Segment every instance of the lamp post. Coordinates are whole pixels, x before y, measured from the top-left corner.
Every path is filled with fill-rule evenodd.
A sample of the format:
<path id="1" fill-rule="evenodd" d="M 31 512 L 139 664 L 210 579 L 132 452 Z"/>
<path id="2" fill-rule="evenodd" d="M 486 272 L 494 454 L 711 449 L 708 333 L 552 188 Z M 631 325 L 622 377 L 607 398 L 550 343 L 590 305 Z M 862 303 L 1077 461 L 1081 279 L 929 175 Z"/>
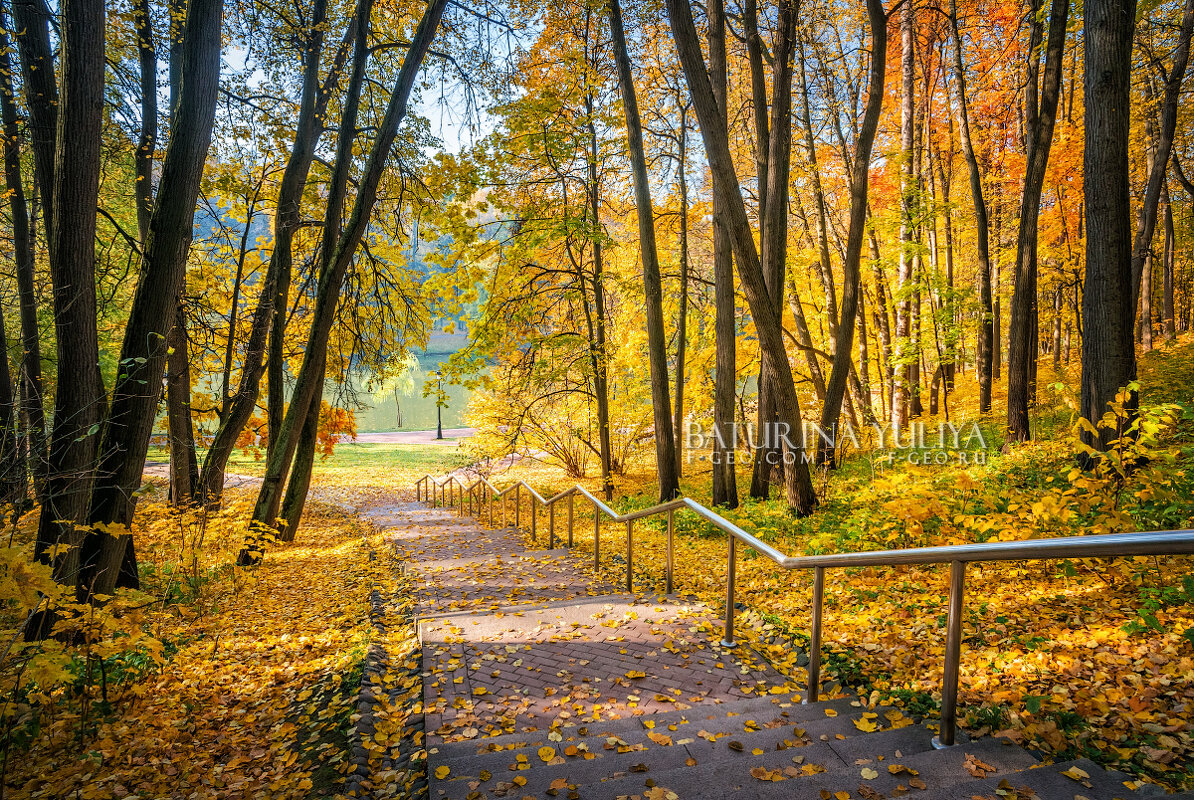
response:
<path id="1" fill-rule="evenodd" d="M 437 381 L 437 392 L 436 396 L 437 416 L 437 433 L 436 440 L 443 440 L 442 425 L 442 409 L 443 405 L 442 398 L 442 377 L 441 372 L 437 370 L 435 374 Z"/>

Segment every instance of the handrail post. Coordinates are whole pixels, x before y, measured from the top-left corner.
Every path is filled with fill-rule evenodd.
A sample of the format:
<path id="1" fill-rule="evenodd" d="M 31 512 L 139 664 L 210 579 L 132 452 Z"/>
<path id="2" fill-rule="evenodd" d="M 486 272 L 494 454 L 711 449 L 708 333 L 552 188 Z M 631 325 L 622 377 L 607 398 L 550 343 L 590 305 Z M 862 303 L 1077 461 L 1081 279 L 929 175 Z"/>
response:
<path id="1" fill-rule="evenodd" d="M 575 493 L 574 492 L 568 495 L 568 546 L 570 549 L 573 545 Z"/>
<path id="2" fill-rule="evenodd" d="M 485 496 L 486 498 L 486 505 L 488 506 L 489 526 L 491 528 L 493 527 L 494 519 L 494 515 L 493 508 L 494 498 L 491 491 L 488 486 L 485 486 L 486 492 Z"/>
<path id="3" fill-rule="evenodd" d="M 421 502 L 421 490 L 423 482 L 421 478 L 420 480 L 416 482 L 416 502 Z"/>
<path id="4" fill-rule="evenodd" d="M 960 666 L 960 656 L 962 633 L 962 619 L 965 573 L 966 562 L 953 560 L 950 571 L 950 587 L 944 672 L 942 690 L 941 717 L 938 736 L 933 738 L 933 747 L 939 749 L 950 747 L 955 745 L 956 712 Z"/>
<path id="5" fill-rule="evenodd" d="M 632 540 L 633 520 L 628 520 L 626 524 L 626 588 L 628 593 L 633 593 L 633 564 L 632 559 L 633 555 L 632 548 Z"/>
<path id="6" fill-rule="evenodd" d="M 464 503 L 464 487 L 462 483 L 457 494 L 459 507 L 459 516 L 463 517 L 465 512 Z"/>
<path id="7" fill-rule="evenodd" d="M 595 571 L 599 571 L 600 561 L 600 510 L 594 502 L 594 567 Z"/>
<path id="8" fill-rule="evenodd" d="M 555 502 L 548 503 L 549 525 L 549 540 L 548 549 L 554 549 L 555 545 L 555 537 L 554 510 Z"/>
<path id="9" fill-rule="evenodd" d="M 824 582 L 824 567 L 815 567 L 812 607 L 812 619 L 808 657 L 808 687 L 804 703 L 818 702 L 819 698 L 821 658 L 822 619 Z"/>
<path id="10" fill-rule="evenodd" d="M 473 516 L 473 507 L 475 491 L 475 487 L 470 487 L 468 495 L 468 512 L 470 517 Z"/>
<path id="11" fill-rule="evenodd" d="M 514 492 L 514 502 L 515 508 L 514 512 L 515 520 L 515 529 L 519 529 L 521 522 L 521 484 L 516 484 Z"/>
<path id="12" fill-rule="evenodd" d="M 529 509 L 531 517 L 530 537 L 532 545 L 536 544 L 537 530 L 537 515 L 538 509 L 534 495 L 531 495 L 528 500 Z"/>
<path id="13" fill-rule="evenodd" d="M 667 548 L 666 579 L 666 593 L 670 595 L 673 591 L 674 573 L 674 509 L 669 509 L 667 521 Z"/>
<path id="14" fill-rule="evenodd" d="M 736 554 L 736 538 L 730 534 L 728 548 L 728 564 L 726 605 L 724 635 L 723 639 L 720 643 L 722 647 L 731 648 L 736 646 L 734 635 L 735 592 Z"/>

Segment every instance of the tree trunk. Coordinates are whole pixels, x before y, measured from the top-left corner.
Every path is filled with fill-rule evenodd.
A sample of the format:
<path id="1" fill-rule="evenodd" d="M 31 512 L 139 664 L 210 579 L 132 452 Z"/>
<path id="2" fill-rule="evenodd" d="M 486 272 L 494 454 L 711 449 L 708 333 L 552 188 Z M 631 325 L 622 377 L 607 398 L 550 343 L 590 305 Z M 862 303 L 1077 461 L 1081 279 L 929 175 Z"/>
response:
<path id="1" fill-rule="evenodd" d="M 1060 286 L 1054 291 L 1053 308 L 1053 319 L 1051 349 L 1052 353 L 1053 367 L 1056 372 L 1060 369 L 1061 339 L 1062 292 Z"/>
<path id="2" fill-rule="evenodd" d="M 1164 252 L 1163 275 L 1163 332 L 1166 343 L 1171 343 L 1176 339 L 1174 283 L 1175 275 L 1175 231 L 1174 220 L 1167 179 L 1162 188 L 1162 198 L 1164 202 Z"/>
<path id="3" fill-rule="evenodd" d="M 730 152 L 728 137 L 718 121 L 723 113 L 716 100 L 700 47 L 688 0 L 668 0 L 667 7 L 673 35 L 699 120 L 706 151 L 712 173 L 718 177 L 716 189 L 725 202 L 726 226 L 731 236 L 742 282 L 764 353 L 768 379 L 773 382 L 781 423 L 787 426 L 790 433 L 798 437 L 803 425 L 794 383 L 783 342 L 780 321 L 772 305 Z M 784 442 L 786 492 L 789 505 L 799 515 L 810 514 L 816 506 L 817 499 L 803 450 L 798 441 Z"/>
<path id="4" fill-rule="evenodd" d="M 1085 108 L 1084 191 L 1086 239 L 1086 261 L 1082 309 L 1082 369 L 1081 414 L 1087 420 L 1096 425 L 1120 391 L 1137 377 L 1132 325 L 1136 304 L 1133 290 L 1129 155 L 1131 102 L 1131 57 L 1136 5 L 1135 0 L 1088 0 L 1084 8 Z M 1102 428 L 1096 434 L 1083 430 L 1082 440 L 1097 449 L 1106 449 L 1121 431 Z M 1132 417 L 1138 400 L 1134 393 L 1128 397 L 1125 412 Z M 1129 420 L 1120 419 L 1120 430 L 1125 430 Z"/>
<path id="5" fill-rule="evenodd" d="M 638 221 L 640 255 L 642 263 L 648 350 L 654 416 L 657 472 L 661 503 L 679 495 L 679 486 L 676 468 L 676 451 L 671 418 L 671 407 L 668 387 L 667 348 L 664 330 L 662 286 L 655 236 L 654 220 L 638 104 L 618 0 L 608 0 L 614 56 L 624 107 Z"/>
<path id="6" fill-rule="evenodd" d="M 891 414 L 892 425 L 897 431 L 906 424 L 908 416 L 910 367 L 911 361 L 911 303 L 914 253 L 913 208 L 916 196 L 914 177 L 915 82 L 915 12 L 912 2 L 906 2 L 901 9 L 901 63 L 902 71 L 900 130 L 900 218 L 899 238 L 900 244 L 896 287 L 893 298 L 896 311 L 894 339 L 894 379 Z"/>
<path id="7" fill-rule="evenodd" d="M 950 197 L 951 183 L 950 173 L 945 168 L 945 159 L 938 158 L 938 167 L 941 189 L 941 197 L 944 210 L 944 249 L 946 280 L 946 300 L 944 304 L 945 348 L 946 363 L 943 378 L 943 390 L 946 395 L 954 391 L 956 370 L 959 359 L 959 337 L 955 295 L 954 258 L 954 235 L 952 219 L 952 206 Z M 947 156 L 952 164 L 952 117 L 949 129 L 951 139 L 950 152 Z"/>
<path id="8" fill-rule="evenodd" d="M 9 366 L 8 345 L 3 315 L 0 311 L 0 506 L 10 505 L 20 509 L 24 504 L 25 485 L 24 462 L 18 457 L 17 418 L 17 399 Z"/>
<path id="9" fill-rule="evenodd" d="M 312 22 L 305 52 L 303 85 L 299 112 L 295 124 L 295 139 L 279 185 L 274 224 L 274 245 L 242 358 L 241 375 L 236 394 L 222 418 L 202 465 L 199 495 L 205 506 L 217 506 L 222 495 L 226 466 L 241 432 L 255 411 L 264 364 L 267 338 L 274 308 L 275 289 L 281 272 L 289 273 L 292 256 L 293 237 L 299 226 L 302 195 L 314 156 L 328 95 L 320 88 L 319 69 L 324 37 L 327 0 L 315 0 L 312 9 Z"/>
<path id="10" fill-rule="evenodd" d="M 153 168 L 158 136 L 157 71 L 158 65 L 152 23 L 148 0 L 134 0 L 132 8 L 134 26 L 136 30 L 140 72 L 141 114 L 141 131 L 134 158 L 135 178 L 134 191 L 140 244 L 143 249 L 148 241 L 154 199 Z"/>
<path id="11" fill-rule="evenodd" d="M 735 432 L 736 364 L 736 322 L 732 243 L 726 223 L 726 213 L 723 192 L 719 191 L 720 176 L 712 174 L 713 243 L 715 314 L 714 443 L 713 450 L 712 505 L 735 509 L 739 503 L 735 464 L 736 436 Z M 709 74 L 711 88 L 718 111 L 714 121 L 700 120 L 702 131 L 707 124 L 715 124 L 720 135 L 727 135 L 727 65 L 725 43 L 725 18 L 723 0 L 707 0 L 708 18 Z"/>
<path id="12" fill-rule="evenodd" d="M 259 525 L 274 526 L 281 499 L 281 490 L 297 445 L 298 433 L 317 388 L 323 384 L 323 362 L 344 276 L 366 231 L 377 196 L 378 187 L 399 126 L 405 118 L 410 94 L 424 58 L 437 29 L 447 0 L 431 0 L 413 37 L 358 183 L 358 192 L 347 224 L 339 239 L 326 271 L 320 277 L 307 345 L 291 399 L 274 448 L 268 456 L 265 473 L 253 514 L 253 521 Z M 254 563 L 257 559 L 245 549 L 238 560 L 242 563 Z M 360 42 L 366 38 L 362 30 Z"/>
<path id="13" fill-rule="evenodd" d="M 152 215 L 138 282 L 125 331 L 120 364 L 100 452 L 96 483 L 91 503 L 90 522 L 127 526 L 131 523 L 153 426 L 168 354 L 170 329 L 177 323 L 179 299 L 192 238 L 196 203 L 211 136 L 219 84 L 223 0 L 190 0 L 181 54 L 181 89 L 171 121 L 170 139 L 163 163 L 159 195 Z M 137 578 L 121 568 L 132 536 L 97 533 L 83 555 L 93 591 L 108 595 L 119 578 L 135 585 Z"/>
<path id="14" fill-rule="evenodd" d="M 978 329 L 977 354 L 977 367 L 979 386 L 979 413 L 988 413 L 991 409 L 994 350 L 994 315 L 991 278 L 992 266 L 989 251 L 989 224 L 986 204 L 983 193 L 982 176 L 971 139 L 966 93 L 966 81 L 956 0 L 950 0 L 950 18 L 953 43 L 953 63 L 955 96 L 959 127 L 959 138 L 969 173 L 971 193 L 975 211 L 976 253 L 978 264 L 980 311 L 982 315 Z"/>
<path id="15" fill-rule="evenodd" d="M 21 335 L 20 394 L 28 432 L 28 471 L 32 475 L 35 499 L 41 503 L 46 467 L 46 427 L 42 381 L 40 335 L 35 280 L 35 263 L 28 208 L 22 177 L 20 147 L 20 122 L 13 93 L 7 35 L 0 39 L 0 115 L 4 128 L 4 170 L 11 221 L 13 254 L 16 277 Z"/>
<path id="16" fill-rule="evenodd" d="M 792 64 L 794 32 L 794 9 L 789 2 L 780 2 L 778 12 L 778 21 L 772 49 L 773 82 L 771 114 L 769 127 L 758 130 L 760 143 L 765 142 L 768 151 L 766 161 L 767 173 L 761 221 L 761 260 L 765 284 L 773 312 L 778 320 L 782 318 L 786 268 L 787 229 L 792 122 L 791 115 Z M 776 456 L 782 457 L 782 451 L 777 442 L 771 448 L 758 451 L 757 455 L 767 455 L 756 459 L 751 488 L 751 497 L 767 497 L 771 472 L 781 473 Z M 759 397 L 760 429 L 766 431 L 763 423 L 773 423 L 777 418 L 776 386 L 765 377 L 774 370 L 767 362 L 773 355 L 761 351 L 760 393 Z M 788 366 L 785 350 L 783 366 Z"/>
<path id="17" fill-rule="evenodd" d="M 750 71 L 752 104 L 755 130 L 755 155 L 761 249 L 766 252 L 770 238 L 768 234 L 770 193 L 769 159 L 771 154 L 771 131 L 762 54 L 763 44 L 758 31 L 757 0 L 745 0 L 743 23 Z M 767 434 L 775 420 L 775 403 L 773 399 L 773 388 L 766 379 L 766 366 L 762 364 L 757 379 L 757 426 L 760 438 L 760 445 L 753 454 L 752 475 L 750 497 L 763 500 L 768 496 L 771 474 L 775 468 L 779 447 Z M 774 293 L 777 289 L 767 257 L 763 255 L 764 274 L 769 292 Z M 788 48 L 789 38 L 777 30 L 775 48 Z M 771 59 L 777 70 L 781 68 L 779 52 Z M 781 24 L 786 25 L 786 14 L 780 11 Z"/>
<path id="18" fill-rule="evenodd" d="M 866 319 L 865 294 L 861 281 L 858 288 L 858 310 L 856 315 L 858 330 L 858 371 L 860 396 L 864 405 L 864 414 L 869 423 L 873 423 L 875 419 L 871 391 Z"/>
<path id="19" fill-rule="evenodd" d="M 81 546 L 85 534 L 79 526 L 86 524 L 96 458 L 103 392 L 98 367 L 97 309 L 95 287 L 95 237 L 101 155 L 105 60 L 105 10 L 103 0 L 63 0 L 61 8 L 62 90 L 58 112 L 54 167 L 44 174 L 55 176 L 52 197 L 53 218 L 49 240 L 50 270 L 53 283 L 58 378 L 44 502 L 41 510 L 36 551 L 39 558 L 52 559 L 57 582 L 76 587 L 80 600 L 88 600 L 87 585 L 80 580 Z"/>
<path id="20" fill-rule="evenodd" d="M 855 148 L 850 179 L 850 217 L 845 256 L 843 263 L 843 289 L 840 322 L 837 327 L 834 355 L 820 426 L 827 431 L 836 430 L 852 362 L 853 340 L 859 309 L 861 257 L 867 217 L 869 172 L 872 150 L 883 102 L 886 65 L 887 41 L 886 17 L 881 0 L 867 0 L 868 18 L 872 38 L 870 71 L 866 105 Z M 822 440 L 817 460 L 832 467 L 835 463 L 834 449 Z M 827 245 L 822 245 L 822 260 L 827 261 Z M 818 214 L 824 215 L 824 201 L 822 197 Z M 811 153 L 813 144 L 810 131 L 807 144 Z M 804 103 L 807 129 L 808 106 L 806 97 Z M 814 177 L 814 192 L 818 192 L 819 180 Z M 865 358 L 865 350 L 860 354 Z"/>
<path id="21" fill-rule="evenodd" d="M 53 193 L 55 185 L 55 146 L 58 124 L 59 100 L 54 58 L 50 43 L 49 28 L 52 15 L 44 0 L 13 0 L 14 26 L 22 70 L 22 80 L 29 116 L 28 125 L 31 148 L 33 152 L 34 176 L 41 195 L 43 224 L 47 243 L 51 240 L 53 220 Z"/>
<path id="22" fill-rule="evenodd" d="M 679 267 L 679 291 L 676 334 L 674 425 L 674 431 L 677 480 L 683 476 L 684 445 L 684 397 L 687 336 L 688 284 L 688 220 L 689 206 L 686 165 L 687 155 L 687 104 L 681 97 L 679 101 L 680 125 L 678 139 L 678 177 L 680 200 Z"/>
<path id="23" fill-rule="evenodd" d="M 1043 79 L 1038 92 L 1039 56 L 1035 45 L 1031 47 L 1025 98 L 1026 123 L 1028 144 L 1017 241 L 1017 252 L 1009 326 L 1007 438 L 1012 441 L 1027 441 L 1031 436 L 1028 408 L 1033 389 L 1034 366 L 1037 356 L 1033 343 L 1039 323 L 1034 312 L 1037 292 L 1037 246 L 1041 196 L 1057 113 L 1060 92 L 1069 0 L 1053 0 L 1050 13 Z M 1043 36 L 1043 24 L 1039 20 L 1040 0 L 1033 0 L 1031 7 L 1033 31 L 1032 42 L 1039 44 Z"/>
<path id="24" fill-rule="evenodd" d="M 318 440 L 318 430 L 322 400 L 322 386 L 313 397 L 312 407 L 308 409 L 307 416 L 303 423 L 292 469 L 288 480 L 285 497 L 281 509 L 281 516 L 285 523 L 279 534 L 280 541 L 293 542 L 299 528 L 313 472 L 313 466 Z"/>
<path id="25" fill-rule="evenodd" d="M 815 393 L 819 401 L 824 403 L 826 388 L 825 379 L 818 357 L 818 352 L 814 347 L 808 326 L 799 292 L 793 277 L 789 276 L 789 281 L 787 302 L 794 319 L 795 337 L 799 348 L 803 351 Z"/>
<path id="26" fill-rule="evenodd" d="M 1182 86 L 1189 61 L 1191 38 L 1194 27 L 1194 0 L 1186 0 L 1172 65 L 1167 76 L 1160 116 L 1160 128 L 1156 141 L 1156 153 L 1153 159 L 1145 192 L 1138 215 L 1131 264 L 1132 309 L 1134 315 L 1140 293 L 1142 277 L 1151 248 L 1156 222 L 1158 205 L 1172 150 Z"/>
<path id="27" fill-rule="evenodd" d="M 603 248 L 600 239 L 602 228 L 600 213 L 600 188 L 598 180 L 598 140 L 593 96 L 586 95 L 586 108 L 590 150 L 587 165 L 589 184 L 587 188 L 589 209 L 594 237 L 592 244 L 593 250 L 593 301 L 594 305 L 593 344 L 590 350 L 590 356 L 597 407 L 603 495 L 607 501 L 613 500 L 612 465 L 612 449 L 609 408 L 607 343 L 606 338 L 606 313 L 604 289 Z"/>
<path id="28" fill-rule="evenodd" d="M 198 499 L 199 473 L 191 408 L 191 375 L 189 361 L 189 346 L 184 308 L 181 302 L 176 309 L 176 320 L 168 335 L 168 352 L 166 369 L 167 413 L 170 454 L 170 500 L 176 507 L 192 506 Z"/>
<path id="29" fill-rule="evenodd" d="M 344 99 L 334 164 L 326 191 L 325 212 L 320 244 L 319 281 L 324 282 L 333 266 L 332 259 L 342 231 L 344 209 L 355 141 L 358 134 L 357 119 L 369 52 L 367 41 L 373 0 L 360 0 L 356 8 L 353 28 L 356 36 L 351 76 Z M 306 414 L 301 417 L 299 439 L 282 506 L 282 518 L 285 522 L 280 532 L 280 539 L 289 542 L 293 541 L 297 533 L 311 479 L 326 372 L 326 344 L 324 353 L 311 372 L 319 378 L 305 411 L 296 408 L 294 412 Z"/>

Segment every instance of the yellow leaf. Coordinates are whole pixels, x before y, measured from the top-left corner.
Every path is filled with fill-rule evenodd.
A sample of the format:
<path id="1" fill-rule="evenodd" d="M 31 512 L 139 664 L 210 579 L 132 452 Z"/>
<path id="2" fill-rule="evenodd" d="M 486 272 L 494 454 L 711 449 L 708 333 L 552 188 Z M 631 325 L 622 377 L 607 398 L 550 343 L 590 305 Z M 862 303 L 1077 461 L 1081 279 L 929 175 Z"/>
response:
<path id="1" fill-rule="evenodd" d="M 450 773 L 450 767 L 445 765 L 436 767 L 434 773 L 436 778 L 440 780 L 446 779 Z"/>
<path id="2" fill-rule="evenodd" d="M 545 746 L 538 749 L 538 755 L 541 760 L 545 762 L 550 762 L 556 755 L 556 751 L 553 747 Z"/>

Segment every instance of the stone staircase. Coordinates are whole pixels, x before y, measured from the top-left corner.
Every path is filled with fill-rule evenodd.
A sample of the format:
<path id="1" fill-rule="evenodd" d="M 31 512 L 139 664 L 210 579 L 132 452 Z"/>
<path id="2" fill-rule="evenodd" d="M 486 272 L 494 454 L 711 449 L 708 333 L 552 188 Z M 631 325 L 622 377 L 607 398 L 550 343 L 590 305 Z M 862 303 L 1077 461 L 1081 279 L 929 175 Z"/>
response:
<path id="1" fill-rule="evenodd" d="M 985 738 L 938 751 L 932 747 L 933 730 L 891 707 L 870 707 L 855 697 L 803 704 L 800 692 L 750 647 L 721 648 L 717 621 L 709 608 L 677 596 L 621 594 L 597 581 L 580 556 L 565 549 L 528 550 L 523 533 L 509 529 L 488 530 L 449 511 L 409 503 L 373 514 L 397 549 L 416 585 L 422 655 L 429 800 L 469 800 L 542 798 L 719 800 L 726 798 L 873 800 L 877 798 L 1103 800 L 1144 796 L 1153 787 L 1127 788 L 1128 777 L 1084 760 L 1044 765 L 1035 755 L 1003 739 Z"/>

